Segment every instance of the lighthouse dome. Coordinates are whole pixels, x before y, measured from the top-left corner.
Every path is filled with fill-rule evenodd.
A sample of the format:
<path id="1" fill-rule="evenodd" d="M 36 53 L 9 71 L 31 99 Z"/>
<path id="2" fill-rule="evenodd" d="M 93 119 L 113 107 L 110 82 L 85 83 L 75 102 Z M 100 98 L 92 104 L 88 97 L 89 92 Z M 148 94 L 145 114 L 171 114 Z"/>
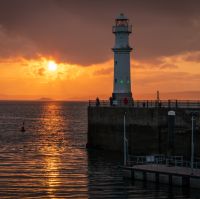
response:
<path id="1" fill-rule="evenodd" d="M 120 13 L 120 15 L 116 17 L 116 20 L 128 20 L 128 18 L 122 13 Z"/>

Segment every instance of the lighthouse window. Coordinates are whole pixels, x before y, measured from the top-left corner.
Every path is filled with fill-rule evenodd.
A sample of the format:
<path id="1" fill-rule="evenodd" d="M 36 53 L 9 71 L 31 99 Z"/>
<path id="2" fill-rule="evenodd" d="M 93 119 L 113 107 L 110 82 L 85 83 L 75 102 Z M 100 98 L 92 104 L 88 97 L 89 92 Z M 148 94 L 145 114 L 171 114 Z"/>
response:
<path id="1" fill-rule="evenodd" d="M 120 83 L 123 84 L 124 83 L 123 80 L 120 80 Z"/>
<path id="2" fill-rule="evenodd" d="M 117 79 L 115 77 L 115 83 L 117 83 Z"/>
<path id="3" fill-rule="evenodd" d="M 117 65 L 117 61 L 115 61 L 115 65 Z"/>

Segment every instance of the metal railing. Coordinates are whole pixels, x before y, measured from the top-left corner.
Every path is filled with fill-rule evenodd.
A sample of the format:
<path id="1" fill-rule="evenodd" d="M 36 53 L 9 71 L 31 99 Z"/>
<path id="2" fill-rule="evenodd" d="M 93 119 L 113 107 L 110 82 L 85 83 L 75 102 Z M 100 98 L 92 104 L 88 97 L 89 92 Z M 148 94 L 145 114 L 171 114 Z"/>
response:
<path id="1" fill-rule="evenodd" d="M 89 106 L 92 107 L 96 106 L 105 107 L 126 107 L 145 108 L 187 108 L 200 109 L 200 99 L 199 101 L 187 100 L 147 100 L 137 100 L 126 102 L 123 101 L 125 100 L 113 100 L 112 102 L 108 100 L 100 100 L 98 105 L 95 100 L 89 100 Z"/>
<path id="2" fill-rule="evenodd" d="M 128 158 L 127 164 L 128 166 L 143 165 L 154 164 L 158 165 L 162 165 L 178 167 L 182 167 L 191 168 L 191 161 L 185 160 L 183 156 L 172 156 L 158 155 L 140 156 L 133 156 L 129 155 Z M 193 168 L 196 169 L 200 169 L 200 161 L 199 159 L 195 159 L 197 160 L 193 163 Z"/>
<path id="3" fill-rule="evenodd" d="M 113 33 L 120 32 L 126 32 L 131 33 L 132 31 L 132 26 L 130 25 L 126 25 L 116 26 L 116 25 L 112 27 L 112 31 Z"/>

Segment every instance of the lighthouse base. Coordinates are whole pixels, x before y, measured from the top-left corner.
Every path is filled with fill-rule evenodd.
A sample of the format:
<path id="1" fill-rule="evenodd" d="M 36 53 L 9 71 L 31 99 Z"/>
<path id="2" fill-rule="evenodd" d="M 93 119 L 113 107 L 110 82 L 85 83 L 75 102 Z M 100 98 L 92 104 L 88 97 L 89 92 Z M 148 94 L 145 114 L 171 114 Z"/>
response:
<path id="1" fill-rule="evenodd" d="M 132 93 L 112 93 L 113 101 L 115 105 L 131 105 L 133 104 L 133 100 Z"/>

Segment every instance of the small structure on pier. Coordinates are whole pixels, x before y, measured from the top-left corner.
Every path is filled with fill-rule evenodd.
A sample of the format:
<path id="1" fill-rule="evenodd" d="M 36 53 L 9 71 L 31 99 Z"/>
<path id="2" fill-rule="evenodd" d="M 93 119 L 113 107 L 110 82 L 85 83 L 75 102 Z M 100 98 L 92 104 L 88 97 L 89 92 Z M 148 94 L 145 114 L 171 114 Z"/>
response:
<path id="1" fill-rule="evenodd" d="M 115 44 L 113 49 L 112 47 L 112 49 L 114 53 L 114 81 L 113 92 L 112 96 L 115 101 L 117 105 L 118 103 L 116 102 L 123 100 L 128 103 L 133 101 L 132 100 L 131 84 L 130 69 L 130 53 L 132 49 L 129 45 L 129 35 L 132 31 L 132 27 L 133 26 L 129 25 L 129 21 L 127 17 L 122 13 L 115 19 L 115 24 L 113 27 L 112 31 L 115 35 Z"/>

